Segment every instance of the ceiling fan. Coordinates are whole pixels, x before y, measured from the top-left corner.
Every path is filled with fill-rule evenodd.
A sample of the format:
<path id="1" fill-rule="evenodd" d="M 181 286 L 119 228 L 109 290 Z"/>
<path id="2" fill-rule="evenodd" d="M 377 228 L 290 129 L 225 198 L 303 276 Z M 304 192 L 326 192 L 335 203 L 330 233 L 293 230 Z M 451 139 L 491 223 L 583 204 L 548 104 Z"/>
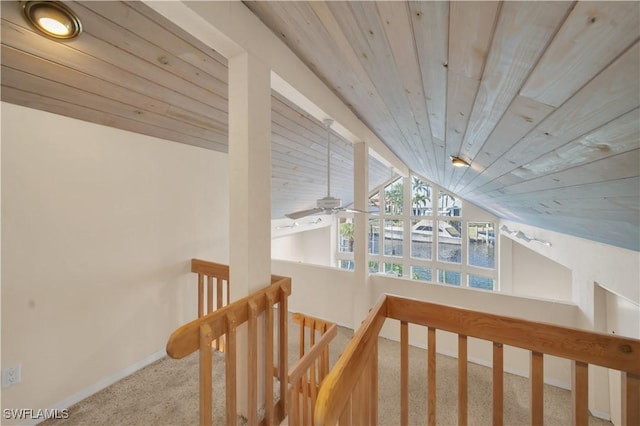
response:
<path id="1" fill-rule="evenodd" d="M 341 211 L 365 213 L 370 213 L 365 211 L 349 208 L 342 207 L 342 201 L 339 199 L 331 196 L 330 187 L 330 142 L 332 119 L 325 119 L 323 122 L 327 130 L 327 196 L 317 200 L 317 205 L 315 208 L 293 212 L 285 215 L 286 217 L 294 220 L 311 215 L 322 213 L 327 214 L 334 214 Z"/>

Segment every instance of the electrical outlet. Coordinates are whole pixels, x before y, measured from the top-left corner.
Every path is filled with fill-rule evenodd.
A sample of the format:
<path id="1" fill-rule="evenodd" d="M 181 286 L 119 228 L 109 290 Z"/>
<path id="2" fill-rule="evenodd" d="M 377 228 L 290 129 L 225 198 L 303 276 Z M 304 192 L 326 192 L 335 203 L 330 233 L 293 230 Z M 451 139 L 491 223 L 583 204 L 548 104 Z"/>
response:
<path id="1" fill-rule="evenodd" d="M 2 370 L 2 388 L 6 388 L 14 385 L 20 383 L 21 379 L 21 364 L 16 365 Z"/>

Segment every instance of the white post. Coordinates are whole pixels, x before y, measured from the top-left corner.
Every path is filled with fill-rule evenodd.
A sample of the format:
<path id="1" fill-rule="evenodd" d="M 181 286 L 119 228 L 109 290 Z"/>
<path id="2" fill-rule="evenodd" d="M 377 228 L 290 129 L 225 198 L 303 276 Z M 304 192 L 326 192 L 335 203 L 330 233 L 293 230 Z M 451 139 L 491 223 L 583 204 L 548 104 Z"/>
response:
<path id="1" fill-rule="evenodd" d="M 353 318 L 352 318 L 354 330 L 358 329 L 361 322 L 365 319 L 371 304 L 372 299 L 368 283 L 368 240 L 367 236 L 368 218 L 369 214 L 359 213 L 355 213 L 354 248 L 353 309 Z M 368 146 L 363 142 L 358 142 L 353 145 L 354 149 L 354 205 L 355 209 L 369 211 L 368 200 Z"/>
<path id="2" fill-rule="evenodd" d="M 271 92 L 269 67 L 251 55 L 243 53 L 229 59 L 229 163 L 230 185 L 229 191 L 230 215 L 229 231 L 230 299 L 235 301 L 269 285 L 271 272 L 271 225 Z M 237 388 L 239 412 L 244 415 L 248 413 L 246 396 L 248 391 L 246 324 L 238 330 Z M 264 367 L 259 366 L 259 375 L 263 377 Z M 259 401 L 263 401 L 265 395 L 258 395 Z M 265 389 L 260 382 L 257 389 Z"/>

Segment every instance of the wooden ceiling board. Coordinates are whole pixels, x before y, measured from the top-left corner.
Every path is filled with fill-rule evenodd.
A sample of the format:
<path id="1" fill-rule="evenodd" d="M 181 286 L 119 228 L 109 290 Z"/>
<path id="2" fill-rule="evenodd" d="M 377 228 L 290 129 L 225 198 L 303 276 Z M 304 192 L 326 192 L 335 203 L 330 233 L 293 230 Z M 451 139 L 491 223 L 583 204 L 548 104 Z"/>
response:
<path id="1" fill-rule="evenodd" d="M 640 37 L 640 4 L 636 1 L 627 2 L 591 1 L 582 1 L 577 4 L 571 13 L 536 67 L 522 90 L 521 95 L 555 107 L 559 106 L 572 96 L 575 92 L 614 60 Z"/>
<path id="2" fill-rule="evenodd" d="M 349 2 L 330 2 L 329 7 L 333 13 L 342 31 L 352 47 L 358 55 L 358 59 L 370 78 L 374 83 L 375 89 L 387 107 L 400 132 L 396 137 L 394 152 L 410 160 L 405 162 L 411 168 L 418 166 L 415 148 L 419 142 L 419 132 L 415 121 L 410 112 L 411 108 L 401 81 L 391 48 L 386 38 L 384 29 L 376 8 L 375 3 Z"/>
<path id="3" fill-rule="evenodd" d="M 552 113 L 525 137 L 513 145 L 506 154 L 494 163 L 460 192 L 463 194 L 478 190 L 482 192 L 501 186 L 499 179 L 514 169 L 533 160 L 542 154 L 553 150 L 636 108 L 640 105 L 640 81 L 638 77 L 638 64 L 640 64 L 640 43 L 637 43 L 621 56 L 564 104 Z M 492 186 L 487 185 L 492 181 Z"/>
<path id="4" fill-rule="evenodd" d="M 531 179 L 581 165 L 640 148 L 640 109 L 636 108 L 631 112 L 619 117 L 597 129 L 570 142 L 512 171 L 515 174 L 525 180 Z"/>
<path id="5" fill-rule="evenodd" d="M 2 101 L 38 110 L 45 111 L 102 125 L 151 136 L 162 139 L 175 141 L 203 148 L 217 150 L 226 149 L 227 145 L 221 146 L 210 141 L 184 135 L 173 131 L 160 128 L 154 125 L 150 125 L 99 111 L 72 104 L 65 100 L 58 100 L 7 86 L 2 86 Z"/>
<path id="6" fill-rule="evenodd" d="M 501 4 L 497 2 L 451 2 L 450 7 L 449 62 L 448 67 L 447 94 L 446 139 L 444 164 L 447 164 L 449 155 L 459 156 L 463 139 L 465 135 L 469 120 L 476 97 L 494 33 L 496 23 Z M 438 184 L 449 188 L 453 172 L 452 168 L 441 168 L 442 176 Z"/>
<path id="7" fill-rule="evenodd" d="M 261 1 L 245 3 L 412 171 L 500 217 L 640 251 L 640 46 L 640 2 L 304 2 Z M 17 1 L 3 1 L 2 7 L 2 100 L 113 127 L 224 152 L 228 150 L 227 61 L 220 54 L 139 1 L 68 1 L 85 22 L 85 32 L 75 41 L 60 44 L 36 34 L 22 18 Z M 276 93 L 272 95 L 272 217 L 315 206 L 316 199 L 326 195 L 326 133 L 323 125 Z M 331 193 L 348 205 L 353 198 L 353 146 L 333 133 L 331 153 Z M 392 169 L 369 157 L 369 189 L 389 181 L 394 175 Z M 452 169 L 448 156 L 458 154 L 472 163 L 468 169 Z"/>
<path id="8" fill-rule="evenodd" d="M 432 136 L 422 80 L 422 75 L 416 50 L 416 45 L 412 28 L 406 23 L 411 21 L 409 8 L 406 3 L 399 4 L 388 2 L 377 2 L 376 6 L 388 45 L 393 56 L 400 82 L 409 105 L 409 113 L 414 122 L 418 132 L 419 139 L 411 147 L 415 153 L 416 163 L 414 170 L 421 170 L 433 175 L 436 170 L 432 155 L 433 151 L 428 148 L 433 146 Z"/>
<path id="9" fill-rule="evenodd" d="M 466 131 L 459 156 L 473 163 L 485 142 L 512 103 L 530 72 L 531 68 L 535 65 L 566 16 L 573 6 L 573 2 L 528 2 L 522 3 L 506 2 L 502 5 L 496 30 L 491 45 L 490 53 L 483 71 L 483 75 Z M 466 170 L 453 167 L 448 187 L 453 187 L 460 179 Z"/>

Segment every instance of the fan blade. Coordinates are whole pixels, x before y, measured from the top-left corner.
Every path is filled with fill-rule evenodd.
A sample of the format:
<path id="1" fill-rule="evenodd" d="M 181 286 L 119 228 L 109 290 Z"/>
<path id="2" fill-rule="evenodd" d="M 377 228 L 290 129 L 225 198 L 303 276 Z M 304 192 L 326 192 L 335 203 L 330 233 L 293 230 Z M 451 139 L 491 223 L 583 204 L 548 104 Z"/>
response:
<path id="1" fill-rule="evenodd" d="M 284 215 L 287 217 L 294 220 L 311 215 L 319 213 L 323 211 L 323 209 L 318 208 L 314 208 L 312 209 L 304 210 L 291 213 Z"/>
<path id="2" fill-rule="evenodd" d="M 356 209 L 350 208 L 346 208 L 342 210 L 346 212 L 357 213 L 364 213 L 373 214 L 377 214 L 380 212 L 376 211 L 367 211 Z"/>

